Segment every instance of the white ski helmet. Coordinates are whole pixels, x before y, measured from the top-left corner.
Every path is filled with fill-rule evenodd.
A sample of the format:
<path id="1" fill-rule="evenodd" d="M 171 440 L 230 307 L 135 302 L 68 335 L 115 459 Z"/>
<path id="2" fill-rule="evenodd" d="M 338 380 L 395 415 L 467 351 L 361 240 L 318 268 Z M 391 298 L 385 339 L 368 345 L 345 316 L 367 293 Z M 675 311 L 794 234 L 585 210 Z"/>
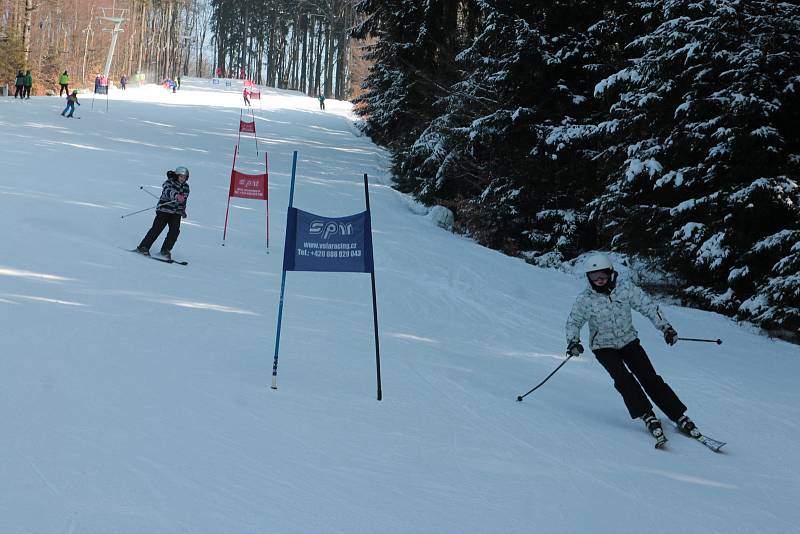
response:
<path id="1" fill-rule="evenodd" d="M 185 176 L 188 181 L 189 175 L 189 171 L 187 167 L 183 166 L 179 166 L 175 168 L 174 173 L 177 175 L 181 175 Z"/>
<path id="2" fill-rule="evenodd" d="M 584 272 L 587 273 L 594 271 L 602 270 L 606 269 L 613 270 L 613 266 L 610 260 L 606 255 L 602 254 L 593 254 L 586 259 L 584 266 Z"/>

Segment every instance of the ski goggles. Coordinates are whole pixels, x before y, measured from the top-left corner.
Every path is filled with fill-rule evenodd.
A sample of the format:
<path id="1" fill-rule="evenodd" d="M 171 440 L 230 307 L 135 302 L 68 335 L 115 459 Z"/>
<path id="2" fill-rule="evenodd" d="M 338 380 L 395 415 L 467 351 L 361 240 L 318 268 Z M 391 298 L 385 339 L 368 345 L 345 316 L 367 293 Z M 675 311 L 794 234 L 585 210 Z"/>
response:
<path id="1" fill-rule="evenodd" d="M 587 273 L 588 278 L 593 282 L 604 281 L 608 281 L 610 278 L 610 274 L 605 270 L 600 270 L 598 271 L 594 271 Z"/>

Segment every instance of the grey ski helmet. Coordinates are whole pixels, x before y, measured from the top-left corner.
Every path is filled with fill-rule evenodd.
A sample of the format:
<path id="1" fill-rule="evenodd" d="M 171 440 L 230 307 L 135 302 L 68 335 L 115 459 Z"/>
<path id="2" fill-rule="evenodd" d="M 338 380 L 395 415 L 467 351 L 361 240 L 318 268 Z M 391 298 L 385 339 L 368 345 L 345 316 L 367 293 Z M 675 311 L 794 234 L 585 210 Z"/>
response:
<path id="1" fill-rule="evenodd" d="M 185 176 L 188 181 L 189 175 L 189 171 L 187 167 L 181 166 L 179 166 L 175 168 L 174 173 L 177 175 L 181 175 Z"/>
<path id="2" fill-rule="evenodd" d="M 584 265 L 584 270 L 590 285 L 592 289 L 600 293 L 610 293 L 616 287 L 617 273 L 613 270 L 613 265 L 608 257 L 603 254 L 594 254 L 587 258 Z M 607 276 L 607 282 L 599 286 L 592 280 L 593 274 L 598 271 L 603 271 Z"/>
<path id="3" fill-rule="evenodd" d="M 587 273 L 594 271 L 609 269 L 609 270 L 613 270 L 613 266 L 610 260 L 606 255 L 602 254 L 593 254 L 586 259 L 584 266 L 584 272 Z"/>

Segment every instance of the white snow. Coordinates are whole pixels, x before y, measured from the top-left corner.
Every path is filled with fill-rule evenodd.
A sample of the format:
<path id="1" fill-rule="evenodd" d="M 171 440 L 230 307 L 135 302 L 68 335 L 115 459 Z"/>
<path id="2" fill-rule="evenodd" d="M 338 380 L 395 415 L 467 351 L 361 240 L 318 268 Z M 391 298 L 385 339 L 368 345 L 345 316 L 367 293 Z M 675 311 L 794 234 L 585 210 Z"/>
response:
<path id="1" fill-rule="evenodd" d="M 682 336 L 723 338 L 724 345 L 682 342 L 670 348 L 648 322 L 636 316 L 643 343 L 659 371 L 684 400 L 703 431 L 730 444 L 717 455 L 668 428 L 669 450 L 657 451 L 640 421 L 631 421 L 607 374 L 589 353 L 568 362 L 551 380 L 521 403 L 515 401 L 563 361 L 565 318 L 584 281 L 582 275 L 539 269 L 451 234 L 410 211 L 408 201 L 387 185 L 386 155 L 354 130 L 349 104 L 328 99 L 323 113 L 315 100 L 292 92 L 263 89 L 261 103 L 254 101 L 260 148 L 269 152 L 271 247 L 264 249 L 264 203 L 234 199 L 225 248 L 220 246 L 233 149 L 237 134 L 241 86 L 214 88 L 205 81 L 186 79 L 176 95 L 154 86 L 111 92 L 110 101 L 82 94 L 78 121 L 59 117 L 64 101 L 54 97 L 0 100 L 2 180 L 0 184 L 0 224 L 4 235 L 0 269 L 0 422 L 0 533 L 86 534 L 425 533 L 788 533 L 800 524 L 797 444 L 800 440 L 800 352 L 795 345 L 768 339 L 717 314 L 667 305 L 662 309 Z M 370 175 L 384 400 L 377 402 L 369 275 L 287 273 L 277 390 L 270 389 L 292 150 L 299 152 L 294 203 L 300 209 L 336 217 L 364 210 L 363 173 Z M 190 261 L 187 267 L 154 262 L 126 251 L 137 244 L 151 223 L 152 212 L 120 218 L 156 202 L 138 188 L 158 194 L 166 170 L 179 164 L 191 168 L 188 215 L 173 255 Z M 263 169 L 263 156 L 244 135 L 237 167 L 245 173 Z M 614 75 L 635 82 L 635 70 Z"/>

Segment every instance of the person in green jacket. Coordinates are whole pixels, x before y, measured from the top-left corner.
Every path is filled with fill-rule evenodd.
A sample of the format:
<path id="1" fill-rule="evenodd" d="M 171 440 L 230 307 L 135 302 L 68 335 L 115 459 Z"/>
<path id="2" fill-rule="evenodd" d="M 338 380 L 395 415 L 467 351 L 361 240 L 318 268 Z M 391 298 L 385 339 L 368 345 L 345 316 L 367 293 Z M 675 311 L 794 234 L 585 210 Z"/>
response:
<path id="1" fill-rule="evenodd" d="M 30 97 L 32 86 L 32 76 L 30 70 L 27 70 L 24 77 L 24 98 L 30 99 Z"/>
<path id="2" fill-rule="evenodd" d="M 68 85 L 69 83 L 69 77 L 66 70 L 59 77 L 60 90 L 59 97 L 61 97 L 65 92 L 69 97 L 69 93 L 70 94 Z"/>
<path id="3" fill-rule="evenodd" d="M 18 98 L 23 99 L 24 97 L 24 90 L 25 76 L 21 70 L 20 70 L 17 75 L 15 79 L 15 90 L 14 99 Z"/>

